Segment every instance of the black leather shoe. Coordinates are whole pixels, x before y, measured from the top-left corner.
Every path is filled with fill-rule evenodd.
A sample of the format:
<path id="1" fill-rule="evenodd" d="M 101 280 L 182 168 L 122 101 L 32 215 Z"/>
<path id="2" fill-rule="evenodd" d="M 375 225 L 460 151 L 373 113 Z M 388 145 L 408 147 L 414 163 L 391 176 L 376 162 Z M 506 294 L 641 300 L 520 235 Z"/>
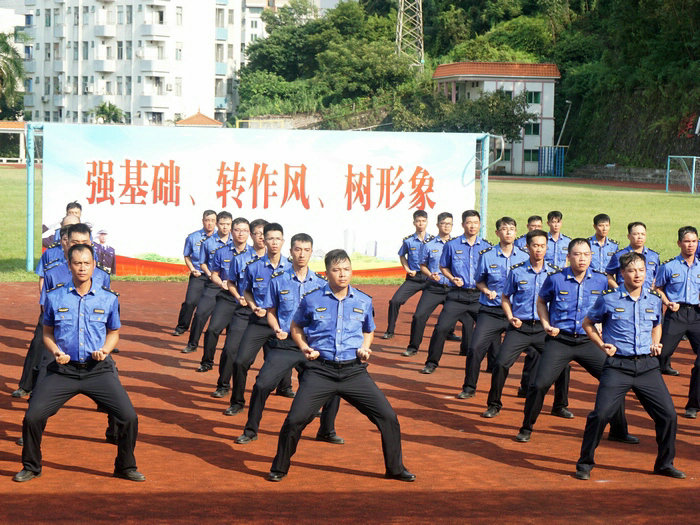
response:
<path id="1" fill-rule="evenodd" d="M 174 336 L 179 336 L 181 335 L 186 331 L 178 327 L 176 327 L 173 331 L 171 335 Z"/>
<path id="2" fill-rule="evenodd" d="M 113 348 L 111 352 L 113 354 L 119 354 L 120 352 L 121 351 L 117 348 Z"/>
<path id="3" fill-rule="evenodd" d="M 661 371 L 663 375 L 676 376 L 680 375 L 680 372 L 668 366 L 668 367 Z"/>
<path id="4" fill-rule="evenodd" d="M 467 389 L 463 389 L 457 396 L 456 395 L 457 399 L 468 399 L 474 397 L 475 393 L 475 390 L 469 388 L 465 388 Z"/>
<path id="5" fill-rule="evenodd" d="M 412 482 L 416 480 L 416 476 L 407 470 L 405 468 L 403 471 L 397 474 L 393 474 L 387 473 L 385 474 L 385 478 L 407 482 Z"/>
<path id="6" fill-rule="evenodd" d="M 402 356 L 406 357 L 410 357 L 415 355 L 418 353 L 418 349 L 408 348 L 402 353 Z"/>
<path id="7" fill-rule="evenodd" d="M 295 393 L 294 391 L 291 387 L 276 391 L 276 395 L 287 398 L 295 398 Z"/>
<path id="8" fill-rule="evenodd" d="M 18 482 L 25 482 L 41 476 L 41 472 L 36 472 L 25 469 L 23 469 L 13 477 L 13 481 Z"/>
<path id="9" fill-rule="evenodd" d="M 394 333 L 392 332 L 386 332 L 382 335 L 382 339 L 387 340 L 391 339 L 394 337 Z"/>
<path id="10" fill-rule="evenodd" d="M 551 414 L 557 417 L 568 419 L 572 419 L 575 417 L 573 413 L 566 408 L 559 408 L 551 411 Z"/>
<path id="11" fill-rule="evenodd" d="M 224 415 L 229 416 L 235 415 L 243 411 L 244 407 L 242 405 L 236 404 L 228 407 L 223 413 Z"/>
<path id="12" fill-rule="evenodd" d="M 345 444 L 344 439 L 340 437 L 335 434 L 324 434 L 326 435 L 317 434 L 315 439 L 318 441 L 334 444 Z"/>
<path id="13" fill-rule="evenodd" d="M 617 436 L 609 434 L 608 436 L 608 440 L 632 445 L 639 444 L 640 440 L 636 436 L 629 434 L 625 436 Z"/>
<path id="14" fill-rule="evenodd" d="M 685 479 L 686 477 L 684 473 L 672 466 L 661 469 L 654 469 L 654 474 L 673 478 L 678 479 Z"/>
<path id="15" fill-rule="evenodd" d="M 493 418 L 497 416 L 500 412 L 500 408 L 496 406 L 490 406 L 486 411 L 481 414 L 481 417 L 486 418 Z"/>
<path id="16" fill-rule="evenodd" d="M 461 342 L 462 338 L 453 333 L 451 333 L 446 336 L 446 340 L 449 341 L 457 342 Z"/>
<path id="17" fill-rule="evenodd" d="M 574 475 L 575 478 L 581 480 L 589 480 L 590 478 L 590 472 L 582 470 L 577 469 Z"/>
<path id="18" fill-rule="evenodd" d="M 21 398 L 29 395 L 31 391 L 27 391 L 22 388 L 18 388 L 18 389 L 12 392 L 11 395 L 14 398 Z"/>
<path id="19" fill-rule="evenodd" d="M 186 354 L 191 353 L 196 351 L 196 347 L 189 344 L 181 351 L 181 353 Z"/>
<path id="20" fill-rule="evenodd" d="M 430 363 L 430 364 L 425 365 L 423 369 L 419 370 L 421 374 L 431 374 L 435 372 L 436 367 L 434 364 Z"/>
<path id="21" fill-rule="evenodd" d="M 690 419 L 696 419 L 697 417 L 697 412 L 698 410 L 694 408 L 689 408 L 685 410 L 684 417 Z"/>
<path id="22" fill-rule="evenodd" d="M 518 388 L 517 395 L 518 398 L 525 398 L 527 397 L 527 393 L 525 389 L 521 388 Z"/>
<path id="23" fill-rule="evenodd" d="M 275 472 L 272 471 L 268 473 L 267 480 L 271 482 L 279 482 L 286 477 L 287 473 Z"/>
<path id="24" fill-rule="evenodd" d="M 207 372 L 212 370 L 212 366 L 207 364 L 201 364 L 196 370 L 196 372 Z"/>
<path id="25" fill-rule="evenodd" d="M 516 435 L 515 440 L 522 443 L 529 442 L 531 438 L 531 431 L 529 430 L 522 430 Z"/>
<path id="26" fill-rule="evenodd" d="M 235 443 L 238 444 L 247 444 L 258 439 L 258 435 L 249 436 L 245 434 L 239 436 L 235 439 Z"/>
<path id="27" fill-rule="evenodd" d="M 135 469 L 129 469 L 131 470 L 119 471 L 114 471 L 113 477 L 127 480 L 137 482 L 143 482 L 147 479 L 144 475 Z"/>

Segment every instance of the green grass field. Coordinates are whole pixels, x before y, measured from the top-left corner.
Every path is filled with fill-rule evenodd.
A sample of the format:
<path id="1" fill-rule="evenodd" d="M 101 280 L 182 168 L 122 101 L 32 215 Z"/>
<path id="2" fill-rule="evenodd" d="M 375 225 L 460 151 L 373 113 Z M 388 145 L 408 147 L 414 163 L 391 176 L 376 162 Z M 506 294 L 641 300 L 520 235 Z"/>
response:
<path id="1" fill-rule="evenodd" d="M 696 222 L 698 199 L 688 193 L 672 193 L 571 183 L 549 179 L 535 182 L 511 181 L 493 181 L 489 182 L 488 225 L 487 239 L 495 243 L 495 220 L 507 214 L 517 220 L 520 234 L 525 232 L 527 217 L 536 214 L 546 217 L 548 210 L 559 209 L 564 215 L 562 232 L 572 237 L 593 235 L 592 218 L 598 213 L 608 213 L 612 219 L 611 236 L 623 246 L 627 245 L 626 224 L 639 219 L 648 225 L 648 246 L 660 252 L 662 261 L 677 254 L 676 236 L 678 227 Z M 3 197 L 3 205 L 0 211 L 3 227 L 0 236 L 0 282 L 37 280 L 33 273 L 25 271 L 26 223 L 26 172 L 20 169 L 0 167 L 0 193 Z M 34 250 L 35 264 L 40 255 L 41 211 L 41 171 L 37 169 L 35 187 L 35 235 Z M 355 268 L 376 267 L 378 263 L 360 258 L 355 261 Z M 393 283 L 401 280 L 361 279 L 367 283 Z M 431 234 L 434 229 L 435 216 L 439 209 L 430 214 Z M 456 223 L 453 234 L 461 234 L 461 227 Z M 163 280 L 163 278 L 139 278 L 139 280 Z M 478 207 L 479 189 L 477 184 L 476 202 Z M 117 280 L 132 279 L 122 276 Z M 458 224 L 461 217 L 455 217 Z"/>

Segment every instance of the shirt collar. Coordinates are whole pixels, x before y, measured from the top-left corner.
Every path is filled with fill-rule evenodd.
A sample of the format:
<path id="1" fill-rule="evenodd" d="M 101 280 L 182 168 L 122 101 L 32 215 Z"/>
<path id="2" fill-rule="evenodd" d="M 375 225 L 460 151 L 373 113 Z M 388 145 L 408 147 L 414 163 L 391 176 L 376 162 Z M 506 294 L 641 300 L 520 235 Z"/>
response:
<path id="1" fill-rule="evenodd" d="M 339 301 L 332 291 L 329 283 L 326 283 L 323 288 L 323 295 L 332 297 L 334 299 Z M 347 297 L 353 297 L 354 295 L 354 289 L 352 286 L 348 286 L 348 290 L 346 298 Z"/>
<path id="2" fill-rule="evenodd" d="M 575 278 L 573 274 L 573 272 L 570 267 L 568 267 L 563 270 L 564 275 L 567 280 L 575 280 Z M 584 277 L 584 279 L 588 279 L 592 277 L 592 272 L 590 268 L 588 268 Z"/>
<path id="3" fill-rule="evenodd" d="M 71 278 L 71 280 L 67 286 L 67 290 L 69 293 L 73 293 L 78 296 L 80 296 L 79 295 L 73 282 Z M 93 278 L 91 280 L 91 287 L 89 291 L 88 290 L 88 294 L 93 295 L 95 295 L 96 286 L 94 276 L 93 274 Z"/>
<path id="4" fill-rule="evenodd" d="M 683 254 L 679 254 L 675 259 L 685 266 L 690 267 L 685 260 L 682 255 Z M 692 266 L 697 266 L 698 264 L 698 258 L 696 254 Z"/>
<path id="5" fill-rule="evenodd" d="M 466 235 L 464 234 L 463 234 L 458 238 L 460 238 L 460 242 L 463 244 L 468 244 L 467 241 Z M 474 242 L 474 246 L 478 245 L 482 241 L 480 237 L 477 235 L 475 238 Z"/>

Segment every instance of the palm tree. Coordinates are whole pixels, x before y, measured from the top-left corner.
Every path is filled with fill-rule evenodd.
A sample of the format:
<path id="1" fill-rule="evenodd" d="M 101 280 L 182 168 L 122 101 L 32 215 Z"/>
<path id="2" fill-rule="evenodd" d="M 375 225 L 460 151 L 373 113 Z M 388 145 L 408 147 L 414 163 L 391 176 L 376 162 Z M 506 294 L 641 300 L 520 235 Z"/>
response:
<path id="1" fill-rule="evenodd" d="M 13 106 L 20 93 L 19 88 L 22 84 L 24 76 L 23 60 L 22 57 L 13 45 L 14 41 L 13 35 L 9 33 L 0 33 L 0 97 L 6 106 Z"/>
<path id="2" fill-rule="evenodd" d="M 103 123 L 121 123 L 123 120 L 123 114 L 122 110 L 115 105 L 109 102 L 104 102 L 96 107 L 93 111 L 95 118 L 99 120 L 101 118 Z"/>

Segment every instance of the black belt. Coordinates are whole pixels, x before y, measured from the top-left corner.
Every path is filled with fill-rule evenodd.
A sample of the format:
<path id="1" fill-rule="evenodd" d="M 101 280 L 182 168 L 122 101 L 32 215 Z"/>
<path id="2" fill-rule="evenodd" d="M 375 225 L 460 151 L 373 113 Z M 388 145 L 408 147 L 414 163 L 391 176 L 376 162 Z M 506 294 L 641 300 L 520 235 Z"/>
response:
<path id="1" fill-rule="evenodd" d="M 318 357 L 317 361 L 323 364 L 331 367 L 340 369 L 359 364 L 362 362 L 357 358 L 349 360 L 339 361 L 330 360 L 319 358 Z"/>
<path id="2" fill-rule="evenodd" d="M 81 369 L 86 369 L 90 365 L 90 361 L 86 361 L 84 362 L 71 360 L 66 364 L 73 366 L 74 368 Z"/>
<path id="3" fill-rule="evenodd" d="M 643 355 L 626 356 L 618 355 L 614 355 L 610 357 L 628 360 L 637 360 L 655 357 L 650 354 L 641 354 Z"/>
<path id="4" fill-rule="evenodd" d="M 524 325 L 533 326 L 540 325 L 542 321 L 538 320 L 521 320 L 522 324 Z"/>
<path id="5" fill-rule="evenodd" d="M 574 339 L 584 338 L 588 338 L 589 337 L 585 334 L 572 333 L 567 331 L 560 330 L 559 334 L 557 335 L 561 335 L 573 338 Z"/>
<path id="6" fill-rule="evenodd" d="M 694 309 L 699 307 L 700 305 L 693 304 L 687 303 L 678 303 L 680 307 L 685 308 L 692 308 Z"/>

